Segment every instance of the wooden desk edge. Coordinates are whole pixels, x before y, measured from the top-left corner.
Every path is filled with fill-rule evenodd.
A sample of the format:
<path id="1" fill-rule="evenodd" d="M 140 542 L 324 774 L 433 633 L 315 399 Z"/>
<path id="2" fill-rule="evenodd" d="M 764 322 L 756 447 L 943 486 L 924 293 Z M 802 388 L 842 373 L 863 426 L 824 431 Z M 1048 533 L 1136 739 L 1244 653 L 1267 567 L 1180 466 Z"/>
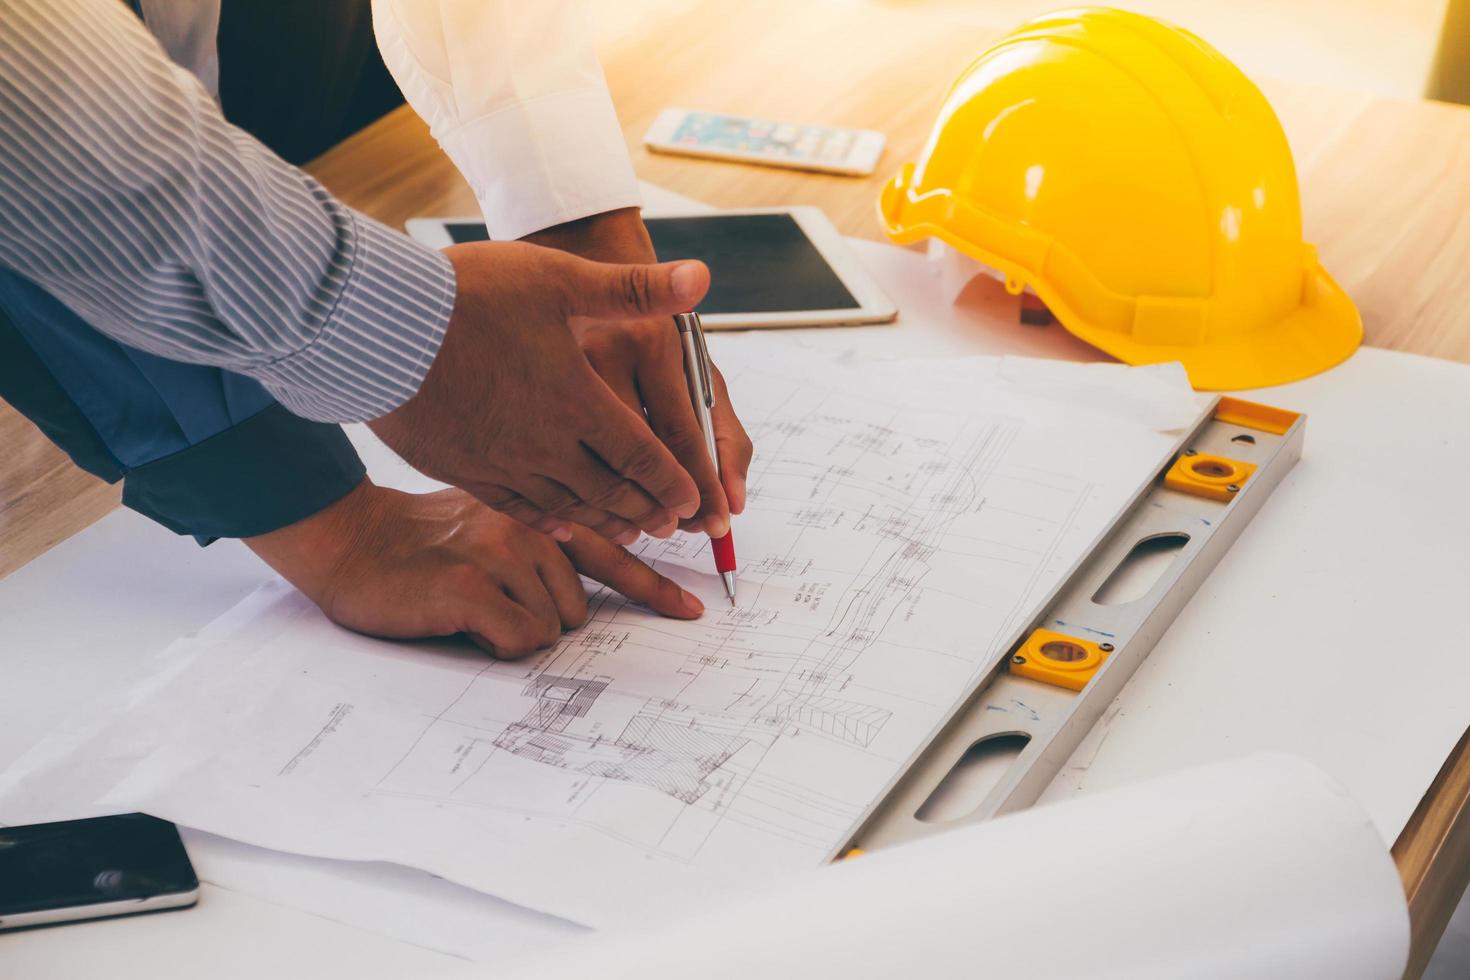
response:
<path id="1" fill-rule="evenodd" d="M 1466 731 L 1438 773 L 1391 849 L 1402 880 L 1409 908 L 1411 932 L 1410 957 L 1405 977 L 1415 980 L 1422 975 L 1450 919 L 1470 882 L 1470 729 Z"/>

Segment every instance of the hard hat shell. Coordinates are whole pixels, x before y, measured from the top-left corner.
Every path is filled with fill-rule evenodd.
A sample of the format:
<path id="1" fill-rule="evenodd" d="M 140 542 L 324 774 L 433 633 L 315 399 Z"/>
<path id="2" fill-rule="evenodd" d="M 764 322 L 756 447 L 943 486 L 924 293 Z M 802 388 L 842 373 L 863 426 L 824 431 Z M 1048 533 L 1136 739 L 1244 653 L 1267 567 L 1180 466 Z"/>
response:
<path id="1" fill-rule="evenodd" d="M 1004 274 L 1013 293 L 1031 285 L 1071 333 L 1130 364 L 1180 360 L 1197 389 L 1249 388 L 1297 380 L 1339 363 L 1360 344 L 1363 326 L 1355 306 L 1302 240 L 1300 201 L 1291 153 L 1277 118 L 1262 93 L 1230 62 L 1198 37 L 1155 19 L 1115 10 L 1090 8 L 1058 12 L 1029 22 L 982 53 L 953 85 L 925 148 L 882 191 L 878 209 L 888 235 L 900 244 L 936 236 Z"/>

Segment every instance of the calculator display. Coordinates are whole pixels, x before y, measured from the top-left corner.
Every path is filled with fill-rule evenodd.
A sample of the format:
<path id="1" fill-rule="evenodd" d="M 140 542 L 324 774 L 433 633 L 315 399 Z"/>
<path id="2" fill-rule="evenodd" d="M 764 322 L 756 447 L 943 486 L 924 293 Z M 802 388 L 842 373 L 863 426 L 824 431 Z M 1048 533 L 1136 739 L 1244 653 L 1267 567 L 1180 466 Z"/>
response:
<path id="1" fill-rule="evenodd" d="M 741 118 L 709 113 L 691 112 L 684 117 L 671 138 L 672 143 L 696 148 L 715 149 L 736 153 L 751 153 L 779 159 L 803 160 L 826 164 L 837 164 L 843 161 L 851 150 L 856 134 L 854 130 Z"/>

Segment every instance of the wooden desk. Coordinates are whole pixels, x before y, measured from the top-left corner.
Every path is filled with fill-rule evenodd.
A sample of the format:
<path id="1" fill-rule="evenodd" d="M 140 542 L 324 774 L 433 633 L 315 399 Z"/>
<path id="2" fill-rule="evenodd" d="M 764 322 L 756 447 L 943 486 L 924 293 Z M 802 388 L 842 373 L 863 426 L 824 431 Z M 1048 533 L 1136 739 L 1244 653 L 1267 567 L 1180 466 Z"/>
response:
<path id="1" fill-rule="evenodd" d="M 901 162 L 917 154 L 949 82 L 999 31 L 959 25 L 921 11 L 891 9 L 872 4 L 754 0 L 624 0 L 602 7 L 603 15 L 646 26 L 633 34 L 604 31 L 601 46 L 606 72 L 640 177 L 695 198 L 723 206 L 818 204 L 849 234 L 881 238 L 873 209 L 878 187 Z M 1470 109 L 1266 82 L 1293 148 L 1302 186 L 1307 236 L 1363 312 L 1369 344 L 1470 362 L 1470 165 Z M 854 180 L 652 155 L 641 149 L 641 135 L 659 111 L 670 104 L 881 129 L 890 145 L 874 177 Z M 474 213 L 470 191 L 410 112 L 401 109 L 321 157 L 308 168 L 345 201 L 395 226 L 412 215 Z M 9 447 L 0 481 L 0 576 L 22 564 L 115 506 L 117 492 L 70 470 L 27 424 L 5 409 L 0 414 L 0 444 Z M 1462 740 L 1393 849 L 1410 901 L 1414 938 L 1410 977 L 1420 974 L 1470 876 L 1470 743 Z"/>

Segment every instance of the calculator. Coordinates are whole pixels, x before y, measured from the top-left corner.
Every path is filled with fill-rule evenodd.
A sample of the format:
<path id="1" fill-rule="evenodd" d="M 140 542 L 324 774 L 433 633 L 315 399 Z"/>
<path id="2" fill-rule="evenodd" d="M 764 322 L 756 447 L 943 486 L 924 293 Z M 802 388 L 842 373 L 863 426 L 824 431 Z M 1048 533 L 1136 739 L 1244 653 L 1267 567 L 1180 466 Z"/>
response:
<path id="1" fill-rule="evenodd" d="M 646 146 L 652 151 L 848 175 L 863 176 L 873 173 L 886 141 L 882 132 L 808 124 L 672 108 L 663 111 L 643 138 Z"/>

